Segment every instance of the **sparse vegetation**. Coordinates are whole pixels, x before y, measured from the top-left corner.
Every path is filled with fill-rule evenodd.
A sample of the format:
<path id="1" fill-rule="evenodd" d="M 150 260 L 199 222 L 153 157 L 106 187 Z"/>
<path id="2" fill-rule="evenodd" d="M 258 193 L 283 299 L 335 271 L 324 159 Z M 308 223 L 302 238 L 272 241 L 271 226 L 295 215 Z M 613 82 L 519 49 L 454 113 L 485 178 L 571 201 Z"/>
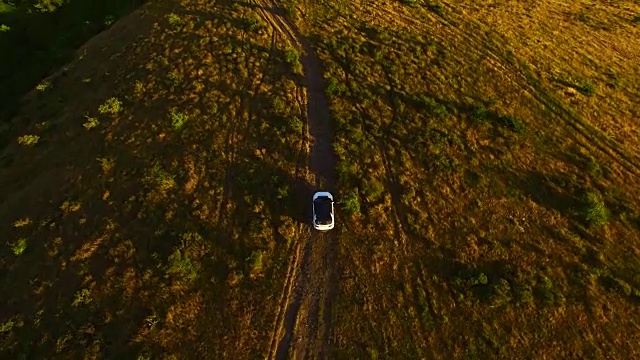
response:
<path id="1" fill-rule="evenodd" d="M 593 249 L 606 265 L 640 269 L 636 258 L 625 254 L 619 239 L 639 237 L 637 232 L 613 217 L 610 209 L 637 208 L 640 204 L 626 196 L 612 195 L 602 189 L 629 181 L 636 184 L 637 160 L 632 154 L 637 146 L 631 135 L 616 135 L 629 146 L 615 145 L 598 135 L 625 116 L 617 103 L 600 98 L 620 96 L 621 79 L 630 76 L 631 63 L 613 65 L 612 50 L 588 40 L 584 49 L 575 50 L 576 38 L 606 37 L 602 26 L 613 26 L 603 13 L 588 12 L 593 25 L 587 31 L 579 19 L 567 27 L 566 20 L 546 20 L 564 25 L 565 36 L 550 36 L 552 25 L 529 29 L 555 5 L 545 1 L 530 8 L 513 3 L 426 3 L 424 7 L 391 6 L 375 1 L 369 15 L 355 5 L 339 11 L 323 5 L 311 33 L 326 70 L 325 79 L 336 126 L 335 150 L 345 230 L 339 236 L 343 277 L 333 319 L 336 357 L 425 358 L 436 356 L 480 358 L 525 357 L 538 349 L 551 357 L 564 353 L 589 354 L 590 345 L 572 334 L 585 329 L 580 318 L 591 318 L 589 335 L 603 350 L 621 358 L 637 355 L 638 346 L 618 347 L 608 339 L 624 337 L 625 313 L 632 305 L 633 288 L 610 281 L 612 292 L 596 285 L 587 274 L 600 264 L 584 255 L 584 249 Z M 604 305 L 618 323 L 596 320 L 588 313 Z M 616 74 L 617 87 L 599 87 L 603 70 Z M 339 21 L 348 12 L 358 13 L 358 26 Z M 570 157 L 570 148 L 580 144 L 581 156 Z M 521 340 L 505 342 L 506 335 L 515 332 Z M 511 25 L 519 20 L 530 25 L 518 30 Z M 350 217 L 350 208 L 359 208 L 363 215 Z M 550 346 L 559 337 L 568 340 L 561 345 Z M 582 193 L 603 194 L 587 199 Z M 344 84 L 345 92 L 336 91 L 338 84 Z M 624 185 L 626 194 L 638 192 Z M 616 176 L 604 164 L 620 171 Z M 365 281 L 376 277 L 375 285 Z"/>
<path id="2" fill-rule="evenodd" d="M 83 58 L 73 63 L 64 74 L 50 77 L 51 86 L 22 105 L 16 120 L 18 135 L 30 134 L 41 142 L 29 151 L 18 145 L 5 149 L 17 161 L 9 162 L 3 153 L 0 181 L 0 231 L 6 238 L 1 269 L 7 276 L 1 306 L 6 316 L 17 315 L 30 319 L 18 333 L 16 326 L 1 334 L 0 357 L 20 358 L 26 349 L 39 356 L 90 357 L 106 350 L 106 342 L 126 358 L 167 356 L 172 357 L 234 358 L 263 357 L 277 308 L 292 250 L 291 246 L 300 238 L 297 180 L 304 184 L 304 158 L 302 105 L 297 97 L 302 88 L 291 67 L 300 64 L 299 50 L 279 38 L 274 43 L 257 11 L 241 4 L 233 8 L 200 1 L 180 5 L 154 2 L 146 6 L 147 16 L 121 20 L 127 30 L 116 40 L 109 33 L 79 51 Z M 216 328 L 198 320 L 216 317 L 225 326 Z M 193 352 L 183 345 L 193 341 L 209 345 Z M 180 23 L 172 26 L 166 16 L 174 12 Z M 53 125 L 45 129 L 36 126 L 43 118 Z M 253 19 L 255 25 L 245 28 L 242 19 Z M 30 306 L 18 300 L 30 293 Z M 149 50 L 159 46 L 164 50 L 156 56 Z M 21 143 L 36 143 L 25 136 Z M 282 61 L 271 61 L 282 53 Z"/>
<path id="3" fill-rule="evenodd" d="M 202 1 L 154 2 L 83 47 L 74 61 L 42 82 L 68 52 L 96 31 L 73 22 L 82 33 L 74 36 L 51 24 L 79 13 L 80 1 L 30 7 L 43 23 L 2 20 L 11 31 L 0 33 L 13 45 L 24 36 L 32 50 L 6 55 L 4 69 L 36 69 L 3 81 L 4 102 L 19 104 L 10 125 L 1 126 L 0 181 L 0 233 L 5 236 L 0 265 L 3 275 L 0 328 L 0 357 L 91 358 L 112 354 L 125 358 L 278 358 L 288 330 L 308 341 L 288 349 L 293 359 L 302 347 L 313 358 L 316 344 L 326 344 L 327 358 L 471 358 L 584 357 L 638 358 L 640 347 L 628 339 L 638 320 L 640 262 L 634 250 L 640 234 L 640 186 L 634 101 L 639 93 L 630 19 L 634 5 L 540 2 L 415 1 L 379 2 L 277 2 L 273 13 L 268 3 Z M 312 170 L 321 165 L 308 149 L 327 141 L 316 126 L 335 127 L 336 184 L 337 228 L 321 241 L 309 243 L 308 194 L 324 179 Z M 121 14 L 95 2 L 90 21 L 96 29 L 111 25 Z M 297 44 L 272 26 L 283 8 L 293 35 L 310 43 Z M 328 123 L 307 124 L 304 115 L 324 103 L 323 89 L 332 114 L 317 117 Z M 336 252 L 316 264 L 313 257 L 334 242 Z M 317 277 L 320 273 L 336 288 L 330 296 Z M 64 34 L 35 37 L 56 27 Z M 17 59 L 45 65 L 18 65 Z"/>

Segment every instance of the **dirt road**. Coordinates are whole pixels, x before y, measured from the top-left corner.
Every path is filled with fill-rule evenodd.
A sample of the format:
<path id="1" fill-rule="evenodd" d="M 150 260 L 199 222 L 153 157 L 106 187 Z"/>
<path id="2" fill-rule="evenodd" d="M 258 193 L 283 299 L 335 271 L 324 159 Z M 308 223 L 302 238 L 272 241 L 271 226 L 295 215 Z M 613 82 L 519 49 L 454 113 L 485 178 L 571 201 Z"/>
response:
<path id="1" fill-rule="evenodd" d="M 300 240 L 294 250 L 287 275 L 269 352 L 268 359 L 302 359 L 313 358 L 324 359 L 329 357 L 330 341 L 331 306 L 337 290 L 336 243 L 334 231 L 323 233 L 310 229 L 310 223 L 302 225 Z M 332 145 L 333 135 L 328 101 L 324 92 L 325 87 L 322 65 L 311 45 L 286 17 L 283 11 L 267 0 L 260 0 L 257 11 L 287 45 L 300 51 L 304 77 L 304 93 L 301 97 L 305 103 L 308 134 L 310 142 L 308 168 L 310 181 L 312 188 L 303 190 L 303 199 L 309 199 L 308 219 L 311 217 L 311 199 L 313 192 L 319 189 L 335 191 L 335 161 Z"/>

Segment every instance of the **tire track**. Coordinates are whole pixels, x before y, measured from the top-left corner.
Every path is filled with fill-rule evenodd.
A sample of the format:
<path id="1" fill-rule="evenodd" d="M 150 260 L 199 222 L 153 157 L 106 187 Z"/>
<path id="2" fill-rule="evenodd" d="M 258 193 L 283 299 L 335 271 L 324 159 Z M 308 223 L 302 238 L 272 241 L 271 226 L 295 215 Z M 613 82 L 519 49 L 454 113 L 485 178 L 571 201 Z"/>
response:
<path id="1" fill-rule="evenodd" d="M 295 308 L 294 285 L 297 281 L 296 276 L 300 275 L 297 270 L 300 265 L 300 242 L 294 244 L 291 253 L 291 259 L 289 262 L 286 274 L 284 287 L 280 299 L 276 318 L 270 342 L 270 346 L 268 355 L 268 359 L 274 359 L 279 345 L 278 339 L 282 339 L 284 337 L 285 327 L 285 323 L 287 319 L 287 309 Z"/>
<path id="2" fill-rule="evenodd" d="M 274 331 L 269 352 L 269 359 L 284 359 L 291 357 L 296 359 L 317 358 L 328 358 L 329 352 L 331 310 L 336 291 L 337 270 L 335 266 L 336 260 L 336 242 L 333 232 L 325 233 L 310 231 L 306 225 L 299 239 L 299 262 L 287 273 L 293 284 L 292 290 L 285 290 L 285 298 L 281 303 L 278 322 Z M 321 63 L 310 44 L 285 17 L 284 11 L 271 2 L 258 1 L 257 12 L 265 20 L 288 46 L 297 50 L 301 55 L 304 87 L 298 87 L 296 96 L 300 105 L 303 117 L 306 121 L 304 140 L 308 147 L 307 172 L 304 176 L 315 189 L 301 188 L 299 192 L 304 205 L 316 189 L 324 189 L 334 192 L 335 180 L 335 162 L 332 145 L 333 138 L 328 100 L 324 93 L 325 87 Z M 305 205 L 304 212 L 310 220 L 310 209 Z"/>

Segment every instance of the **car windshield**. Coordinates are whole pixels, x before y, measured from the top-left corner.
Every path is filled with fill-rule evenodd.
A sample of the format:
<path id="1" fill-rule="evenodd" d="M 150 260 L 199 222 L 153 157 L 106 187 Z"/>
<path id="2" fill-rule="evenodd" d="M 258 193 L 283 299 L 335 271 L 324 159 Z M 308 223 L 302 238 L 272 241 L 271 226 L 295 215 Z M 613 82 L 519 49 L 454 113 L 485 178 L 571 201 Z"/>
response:
<path id="1" fill-rule="evenodd" d="M 318 221 L 322 222 L 326 222 L 331 220 L 331 206 L 332 200 L 327 197 L 318 197 L 314 202 L 315 213 Z"/>

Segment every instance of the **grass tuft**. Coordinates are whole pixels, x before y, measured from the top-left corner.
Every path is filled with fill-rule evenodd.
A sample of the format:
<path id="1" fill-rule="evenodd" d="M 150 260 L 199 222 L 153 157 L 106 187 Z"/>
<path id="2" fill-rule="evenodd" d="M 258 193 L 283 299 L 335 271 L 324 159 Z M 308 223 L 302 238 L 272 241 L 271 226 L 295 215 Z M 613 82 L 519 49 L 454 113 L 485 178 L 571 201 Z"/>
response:
<path id="1" fill-rule="evenodd" d="M 513 116 L 509 115 L 503 115 L 498 117 L 498 122 L 502 125 L 519 134 L 523 133 L 525 130 L 525 125 L 518 119 Z"/>

